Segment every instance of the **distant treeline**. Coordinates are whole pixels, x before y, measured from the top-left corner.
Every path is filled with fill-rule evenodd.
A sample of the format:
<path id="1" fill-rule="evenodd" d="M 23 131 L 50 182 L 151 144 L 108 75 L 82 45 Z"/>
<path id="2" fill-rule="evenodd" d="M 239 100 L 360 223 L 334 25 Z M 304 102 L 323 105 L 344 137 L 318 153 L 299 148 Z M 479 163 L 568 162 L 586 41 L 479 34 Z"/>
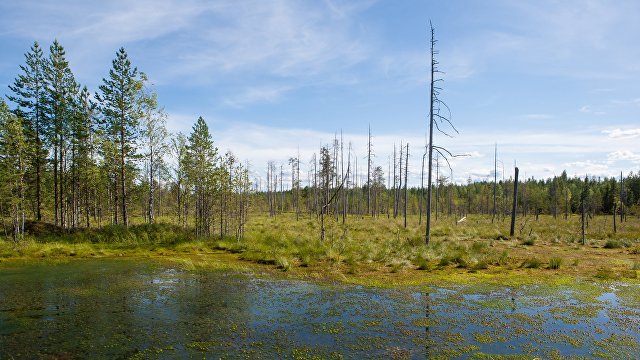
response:
<path id="1" fill-rule="evenodd" d="M 518 196 L 518 213 L 522 215 L 534 215 L 547 214 L 556 217 L 580 213 L 583 197 L 586 213 L 594 214 L 640 215 L 640 173 L 629 173 L 621 178 L 579 177 L 570 177 L 564 172 L 559 176 L 544 180 L 528 179 L 519 181 Z M 426 214 L 426 187 L 405 187 L 398 174 L 386 179 L 380 167 L 376 167 L 368 186 L 365 178 L 360 184 L 348 182 L 326 211 L 337 216 L 347 215 L 402 216 L 406 202 L 407 213 L 413 215 Z M 466 184 L 452 184 L 447 177 L 440 177 L 433 189 L 432 216 L 463 216 L 467 214 L 484 214 L 508 217 L 511 211 L 514 187 L 513 179 L 504 180 L 472 182 L 470 178 Z M 302 213 L 319 214 L 328 194 L 333 194 L 339 184 L 340 175 L 335 176 L 335 169 L 324 172 L 329 175 L 329 181 L 323 180 L 322 166 L 318 166 L 318 174 L 311 172 L 308 185 L 297 187 L 295 182 L 291 190 L 291 181 L 277 173 L 258 194 L 252 206 L 257 210 L 267 213 L 295 212 L 298 207 Z M 405 202 L 405 188 L 407 194 Z"/>

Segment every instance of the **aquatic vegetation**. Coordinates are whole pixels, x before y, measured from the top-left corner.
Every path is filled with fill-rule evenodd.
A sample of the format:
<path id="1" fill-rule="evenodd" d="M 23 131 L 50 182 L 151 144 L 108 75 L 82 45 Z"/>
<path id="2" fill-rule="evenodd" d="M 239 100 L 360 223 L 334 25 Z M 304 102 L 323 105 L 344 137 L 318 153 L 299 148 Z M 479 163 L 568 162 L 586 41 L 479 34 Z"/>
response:
<path id="1" fill-rule="evenodd" d="M 186 257 L 182 255 L 158 259 L 99 259 L 45 263 L 2 264 L 3 275 L 0 279 L 0 322 L 0 358 L 29 358 L 62 356 L 81 357 L 91 356 L 114 358 L 187 358 L 191 357 L 332 359 L 351 358 L 436 358 L 466 357 L 474 359 L 512 358 L 553 358 L 603 356 L 631 359 L 638 351 L 640 309 L 636 284 L 585 281 L 573 283 L 559 280 L 554 284 L 507 285 L 486 283 L 453 284 L 427 288 L 416 286 L 373 288 L 324 282 L 292 280 L 261 274 L 223 270 L 217 262 L 237 260 L 236 254 L 219 253 Z"/>

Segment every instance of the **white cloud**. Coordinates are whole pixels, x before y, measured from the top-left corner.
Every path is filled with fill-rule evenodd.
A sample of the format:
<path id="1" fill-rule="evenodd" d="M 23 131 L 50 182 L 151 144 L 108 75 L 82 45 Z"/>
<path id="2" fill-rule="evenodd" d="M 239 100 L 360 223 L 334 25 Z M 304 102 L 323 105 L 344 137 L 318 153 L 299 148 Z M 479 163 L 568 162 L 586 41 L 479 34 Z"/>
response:
<path id="1" fill-rule="evenodd" d="M 588 113 L 592 112 L 592 110 L 590 106 L 589 105 L 585 105 L 583 106 L 578 110 L 583 113 Z"/>
<path id="2" fill-rule="evenodd" d="M 260 87 L 251 87 L 236 95 L 225 98 L 223 102 L 229 106 L 237 108 L 242 108 L 250 104 L 264 102 L 271 103 L 280 99 L 284 93 L 291 88 L 287 86 L 262 86 Z"/>
<path id="3" fill-rule="evenodd" d="M 539 114 L 528 114 L 524 115 L 525 118 L 535 120 L 543 120 L 552 119 L 553 117 L 552 115 L 548 114 L 541 114 L 537 113 Z"/>
<path id="4" fill-rule="evenodd" d="M 213 5 L 205 6 L 193 1 L 159 0 L 142 0 L 133 2 L 125 0 L 115 0 L 100 3 L 81 1 L 28 1 L 14 2 L 10 8 L 12 16 L 5 19 L 5 26 L 15 35 L 30 39 L 49 39 L 56 37 L 82 43 L 90 47 L 87 51 L 106 46 L 119 46 L 134 41 L 153 39 L 189 26 L 191 20 Z"/>
<path id="5" fill-rule="evenodd" d="M 161 83 L 177 80 L 194 83 L 247 82 L 238 80 L 253 76 L 284 79 L 297 86 L 308 83 L 310 79 L 328 81 L 342 71 L 366 59 L 369 50 L 362 38 L 363 34 L 352 22 L 352 17 L 372 5 L 370 0 L 344 3 L 326 2 L 303 2 L 284 0 L 265 1 L 259 0 L 236 1 L 232 0 L 205 1 L 191 0 L 145 0 L 135 1 L 117 0 L 98 3 L 73 0 L 68 2 L 48 1 L 21 1 L 2 4 L 0 10 L 12 16 L 1 18 L 0 32 L 9 31 L 12 36 L 40 40 L 47 44 L 57 37 L 68 50 L 74 70 L 96 62 L 96 54 L 108 59 L 121 45 L 144 53 L 144 58 L 148 60 L 144 67 L 147 72 L 153 71 Z M 163 46 L 151 45 L 156 41 L 162 41 Z M 100 69 L 109 65 L 106 59 L 105 64 L 99 63 Z"/>
<path id="6" fill-rule="evenodd" d="M 589 160 L 584 161 L 580 161 L 565 163 L 566 169 L 569 173 L 573 172 L 573 173 L 589 175 L 596 176 L 607 176 L 611 172 L 609 166 L 602 162 L 595 161 Z"/>
<path id="7" fill-rule="evenodd" d="M 325 6 L 318 5 L 306 6 L 299 2 L 279 0 L 267 2 L 261 1 L 241 2 L 229 1 L 226 6 L 212 11 L 213 16 L 224 20 L 211 23 L 189 42 L 189 53 L 183 56 L 176 72 L 192 75 L 196 73 L 201 77 L 216 79 L 213 75 L 258 73 L 283 78 L 324 76 L 362 61 L 368 51 L 363 42 L 359 41 L 357 32 L 351 29 L 351 24 L 348 19 L 331 17 L 332 11 Z"/>
<path id="8" fill-rule="evenodd" d="M 627 150 L 620 150 L 609 153 L 606 158 L 611 161 L 624 160 L 640 163 L 640 154 L 632 152 L 633 151 Z"/>
<path id="9" fill-rule="evenodd" d="M 617 129 L 602 131 L 605 133 L 611 138 L 618 139 L 628 139 L 635 138 L 640 136 L 640 128 L 631 129 L 627 129 L 623 130 L 624 129 L 615 128 Z"/>

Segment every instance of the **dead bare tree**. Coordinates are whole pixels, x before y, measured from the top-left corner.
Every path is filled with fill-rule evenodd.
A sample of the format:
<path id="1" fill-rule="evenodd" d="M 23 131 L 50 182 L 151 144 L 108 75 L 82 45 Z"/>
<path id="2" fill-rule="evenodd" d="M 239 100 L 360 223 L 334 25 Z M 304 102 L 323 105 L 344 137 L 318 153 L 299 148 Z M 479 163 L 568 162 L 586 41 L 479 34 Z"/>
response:
<path id="1" fill-rule="evenodd" d="M 408 170 L 409 148 L 409 143 L 406 144 L 406 148 L 405 157 L 406 157 L 405 164 L 404 185 L 404 209 L 403 213 L 404 217 L 404 228 L 408 227 L 407 226 L 407 182 Z"/>
<path id="2" fill-rule="evenodd" d="M 518 185 L 519 181 L 518 182 L 519 173 L 519 169 L 516 165 L 515 170 L 514 189 L 512 207 L 511 218 L 510 233 L 510 237 L 514 237 L 515 225 L 515 221 L 517 210 L 518 189 Z"/>
<path id="3" fill-rule="evenodd" d="M 333 169 L 329 165 L 331 161 L 329 157 L 327 148 L 323 147 L 321 150 L 321 171 L 323 179 L 324 184 L 326 184 L 326 194 L 324 203 L 320 212 L 321 222 L 321 229 L 320 240 L 324 242 L 325 235 L 324 216 L 328 209 L 336 198 L 337 195 L 339 195 L 343 188 L 347 177 L 345 176 L 343 177 L 341 182 L 334 191 L 330 198 L 328 195 L 329 191 L 330 177 L 336 173 L 331 174 Z M 350 172 L 349 165 L 347 169 L 347 174 Z"/>
<path id="4" fill-rule="evenodd" d="M 497 180 L 497 143 L 495 144 L 494 155 L 494 174 L 493 195 L 493 206 L 492 219 L 492 223 L 494 222 L 496 214 L 496 200 Z"/>
<path id="5" fill-rule="evenodd" d="M 435 29 L 430 21 L 430 47 L 431 61 L 430 84 L 430 103 L 429 126 L 428 157 L 427 201 L 426 206 L 426 229 L 425 242 L 428 244 L 430 240 L 431 224 L 432 181 L 433 159 L 433 154 L 434 150 L 443 158 L 451 169 L 448 158 L 453 157 L 464 156 L 454 154 L 442 147 L 434 145 L 433 136 L 434 128 L 446 136 L 451 137 L 453 136 L 442 129 L 445 125 L 456 133 L 458 132 L 451 120 L 451 113 L 449 107 L 438 97 L 442 89 L 435 84 L 444 80 L 435 76 L 444 73 L 438 70 L 439 62 L 435 59 L 438 52 L 435 48 L 437 41 L 435 38 Z M 441 114 L 441 110 L 447 110 L 446 116 Z"/>
<path id="6" fill-rule="evenodd" d="M 428 153 L 428 147 L 426 144 L 425 149 L 425 151 L 422 158 L 421 175 L 420 195 L 419 204 L 419 225 L 423 224 L 422 223 L 423 206 L 424 198 L 424 177 L 425 159 Z"/>
<path id="7" fill-rule="evenodd" d="M 371 127 L 369 124 L 368 139 L 367 162 L 367 213 L 372 215 L 373 217 L 373 214 L 371 210 Z"/>

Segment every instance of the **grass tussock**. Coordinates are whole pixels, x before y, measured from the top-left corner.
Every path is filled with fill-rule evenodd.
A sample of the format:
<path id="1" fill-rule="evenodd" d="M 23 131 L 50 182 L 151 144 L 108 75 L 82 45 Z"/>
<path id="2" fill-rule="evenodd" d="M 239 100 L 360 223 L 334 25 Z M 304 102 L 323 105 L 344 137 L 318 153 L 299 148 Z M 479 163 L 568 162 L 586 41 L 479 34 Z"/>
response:
<path id="1" fill-rule="evenodd" d="M 560 269 L 562 262 L 562 258 L 556 257 L 549 259 L 549 269 L 556 270 Z"/>
<path id="2" fill-rule="evenodd" d="M 521 267 L 529 269 L 537 269 L 541 267 L 542 265 L 542 261 L 534 257 L 535 258 L 531 258 L 524 260 L 522 264 L 521 263 Z"/>
<path id="3" fill-rule="evenodd" d="M 522 245 L 528 246 L 532 246 L 535 245 L 535 239 L 533 238 L 527 238 L 522 241 Z"/>

